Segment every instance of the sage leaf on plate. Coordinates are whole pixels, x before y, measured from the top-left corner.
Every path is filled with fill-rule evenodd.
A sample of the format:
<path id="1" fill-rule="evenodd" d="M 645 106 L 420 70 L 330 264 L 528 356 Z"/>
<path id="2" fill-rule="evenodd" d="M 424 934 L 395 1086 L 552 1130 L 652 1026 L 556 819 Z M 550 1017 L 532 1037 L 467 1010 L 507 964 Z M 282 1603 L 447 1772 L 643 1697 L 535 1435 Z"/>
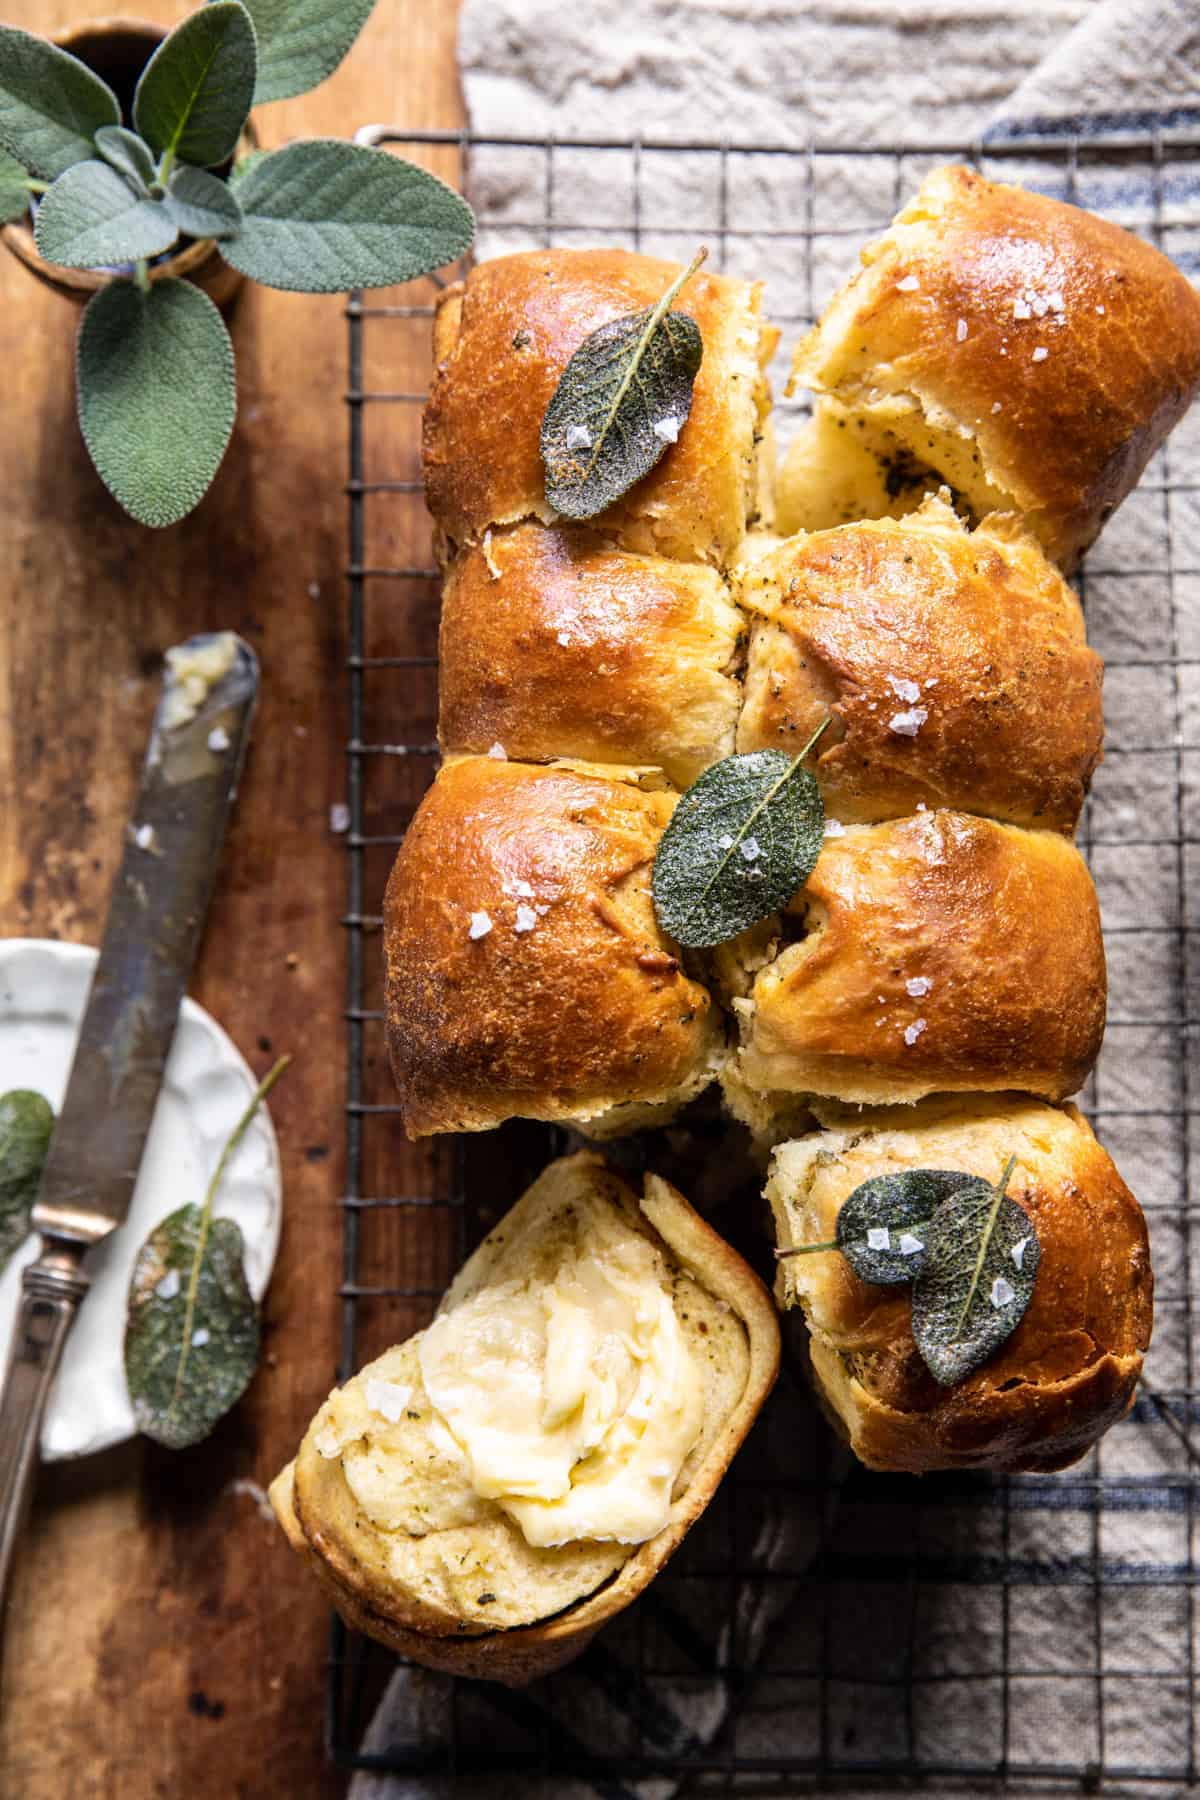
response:
<path id="1" fill-rule="evenodd" d="M 1029 1304 L 1040 1259 L 1040 1245 L 1032 1219 L 1005 1191 L 1016 1158 L 1011 1158 L 997 1185 L 978 1182 L 962 1187 L 945 1199 L 934 1215 L 928 1231 L 925 1262 L 912 1290 L 912 1329 L 917 1349 L 938 1383 L 950 1387 L 985 1362 L 1017 1327 Z"/>
<path id="2" fill-rule="evenodd" d="M 824 833 L 824 806 L 815 779 L 802 765 L 828 723 L 827 719 L 797 757 L 781 751 L 759 751 L 730 756 L 706 770 L 680 800 L 659 844 L 652 874 L 652 895 L 657 916 L 663 931 L 685 947 L 710 947 L 728 940 L 786 905 L 809 878 L 820 852 Z"/>
<path id="3" fill-rule="evenodd" d="M 30 196 L 27 173 L 24 167 L 6 151 L 0 149 L 0 223 L 7 223 L 23 218 L 29 208 Z"/>
<path id="4" fill-rule="evenodd" d="M 165 38 L 147 64 L 138 83 L 133 108 L 136 130 L 164 160 L 161 178 L 165 180 L 177 159 L 201 166 L 214 166 L 232 155 L 253 101 L 257 63 L 255 35 L 249 14 L 239 0 L 217 0 L 189 16 Z"/>
<path id="5" fill-rule="evenodd" d="M 402 283 L 456 260 L 469 248 L 474 232 L 473 214 L 461 197 L 435 177 L 389 152 L 335 140 L 303 140 L 239 165 L 235 188 L 244 219 L 240 231 L 224 248 L 225 259 L 245 275 L 268 286 L 292 291 L 337 292 Z"/>
<path id="6" fill-rule="evenodd" d="M 120 126 L 106 126 L 95 132 L 95 147 L 99 155 L 125 178 L 137 194 L 148 195 L 156 179 L 156 162 L 150 147 L 135 133 Z"/>
<path id="7" fill-rule="evenodd" d="M 30 1232 L 30 1219 L 48 1149 L 54 1121 L 53 1109 L 41 1094 L 31 1090 L 12 1090 L 0 1097 L 0 1273 Z"/>
<path id="8" fill-rule="evenodd" d="M 670 311 L 671 303 L 708 254 L 703 248 L 653 307 L 609 321 L 586 337 L 565 368 L 543 418 L 540 440 L 548 503 L 561 515 L 576 520 L 594 518 L 650 472 L 677 437 L 690 415 L 694 383 L 704 354 L 700 328 L 688 314 Z"/>
<path id="9" fill-rule="evenodd" d="M 258 1310 L 245 1278 L 243 1236 L 235 1220 L 212 1217 L 213 1206 L 225 1169 L 265 1097 L 291 1060 L 285 1056 L 278 1061 L 255 1093 L 221 1153 L 202 1206 L 188 1203 L 158 1223 L 139 1249 L 130 1284 L 124 1351 L 126 1379 L 139 1431 L 170 1448 L 184 1448 L 202 1440 L 244 1392 L 257 1366 L 260 1336 Z"/>
<path id="10" fill-rule="evenodd" d="M 229 187 L 214 175 L 186 164 L 176 167 L 163 203 L 180 231 L 196 239 L 221 239 L 235 233 L 240 227 L 242 215 L 238 200 Z"/>
<path id="11" fill-rule="evenodd" d="M 35 229 L 38 251 L 48 262 L 83 269 L 121 267 L 156 255 L 170 248 L 179 233 L 177 225 L 160 201 L 139 193 L 107 162 L 91 159 L 68 170 L 45 193 L 38 208 Z"/>
<path id="12" fill-rule="evenodd" d="M 50 182 L 93 153 L 93 136 L 100 127 L 120 124 L 120 105 L 110 88 L 75 57 L 39 37 L 11 26 L 0 25 L 0 142 L 32 175 Z"/>
<path id="13" fill-rule="evenodd" d="M 835 1239 L 827 1243 L 795 1246 L 776 1252 L 779 1259 L 835 1249 L 843 1254 L 858 1277 L 869 1284 L 886 1285 L 913 1282 L 925 1265 L 930 1227 L 938 1208 L 951 1195 L 969 1185 L 989 1189 L 987 1184 L 961 1171 L 914 1169 L 875 1176 L 859 1184 L 842 1204 L 837 1217 Z"/>
<path id="14" fill-rule="evenodd" d="M 77 382 L 80 425 L 94 465 L 110 492 L 135 519 L 154 528 L 170 526 L 194 507 L 210 486 L 231 435 L 236 409 L 233 350 L 217 306 L 198 288 L 181 279 L 153 281 L 146 293 L 132 281 L 114 281 L 94 295 L 83 314 L 77 342 Z"/>
<path id="15" fill-rule="evenodd" d="M 358 36 L 372 10 L 376 0 L 245 0 L 257 36 L 258 62 L 254 101 L 257 105 L 306 93 L 327 78 L 340 64 Z"/>

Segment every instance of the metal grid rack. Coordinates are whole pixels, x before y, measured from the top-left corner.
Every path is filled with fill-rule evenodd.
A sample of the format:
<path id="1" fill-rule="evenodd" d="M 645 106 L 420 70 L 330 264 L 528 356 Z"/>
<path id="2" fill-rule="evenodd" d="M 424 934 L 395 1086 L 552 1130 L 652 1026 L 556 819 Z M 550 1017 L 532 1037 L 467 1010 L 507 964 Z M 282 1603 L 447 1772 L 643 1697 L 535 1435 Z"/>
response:
<path id="1" fill-rule="evenodd" d="M 943 1778 L 974 1791 L 986 1780 L 1029 1790 L 1150 1792 L 1197 1782 L 1196 1466 L 1189 1434 L 1196 1420 L 1200 1239 L 1195 1223 L 1200 1084 L 1188 1064 L 1200 1016 L 1200 419 L 1182 425 L 1108 529 L 1081 581 L 1092 639 L 1106 657 L 1107 748 L 1081 835 L 1102 895 L 1111 975 L 1109 1035 L 1084 1105 L 1148 1212 L 1158 1285 L 1157 1324 L 1144 1387 L 1130 1415 L 1084 1463 L 1058 1477 L 884 1477 L 846 1466 L 816 1425 L 804 1392 L 786 1378 L 708 1513 L 649 1594 L 566 1674 L 519 1695 L 478 1684 L 417 1680 L 384 1739 L 361 1742 L 394 1659 L 335 1625 L 328 1696 L 328 1748 L 342 1765 L 458 1775 L 501 1768 L 621 1798 L 647 1777 L 673 1776 L 687 1793 L 767 1792 Z M 547 1128 L 515 1124 L 479 1140 L 402 1141 L 384 1052 L 379 906 L 395 846 L 435 766 L 437 586 L 419 480 L 419 413 L 428 376 L 433 283 L 349 302 L 350 565 L 347 1181 L 341 1377 L 426 1321 L 463 1254 L 561 1144 Z M 554 243 L 615 242 L 675 256 L 708 240 L 716 268 L 768 278 L 767 308 L 789 350 L 872 234 L 936 162 L 959 159 L 1105 212 L 1165 248 L 1195 279 L 1200 272 L 1200 140 L 1133 137 L 891 149 L 507 140 L 370 128 L 365 140 L 390 143 L 468 192 L 480 220 L 478 255 Z M 713 1220 L 763 1266 L 761 1220 L 745 1187 Z M 692 1172 L 712 1149 L 701 1123 Z M 602 1728 L 581 1728 L 590 1706 Z"/>

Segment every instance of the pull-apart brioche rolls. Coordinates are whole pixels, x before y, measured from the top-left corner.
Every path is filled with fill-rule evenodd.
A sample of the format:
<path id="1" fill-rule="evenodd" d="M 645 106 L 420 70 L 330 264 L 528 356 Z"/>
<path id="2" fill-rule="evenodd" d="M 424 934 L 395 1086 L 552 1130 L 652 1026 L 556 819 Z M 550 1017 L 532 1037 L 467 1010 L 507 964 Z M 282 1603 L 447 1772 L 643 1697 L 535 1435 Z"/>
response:
<path id="1" fill-rule="evenodd" d="M 577 528 L 549 530 L 530 524 L 489 534 L 485 544 L 463 551 L 449 568 L 444 589 L 440 638 L 440 741 L 445 751 L 486 753 L 498 741 L 512 758 L 537 762 L 563 756 L 595 762 L 660 766 L 675 785 L 684 789 L 712 762 L 732 753 L 741 689 L 736 672 L 744 636 L 743 619 L 713 568 L 615 550 L 593 531 Z"/>
<path id="2" fill-rule="evenodd" d="M 1200 379 L 1200 298 L 1169 260 L 1131 234 L 1083 210 L 955 167 L 936 169 L 886 233 L 863 250 L 863 269 L 835 298 L 795 356 L 793 380 L 818 396 L 814 425 L 796 441 L 781 477 L 778 505 L 782 529 L 821 528 L 851 519 L 909 510 L 927 489 L 945 480 L 974 518 L 995 510 L 1020 512 L 1055 562 L 1070 569 L 1135 483 L 1156 448 L 1186 410 Z"/>
<path id="3" fill-rule="evenodd" d="M 451 760 L 423 799 L 394 865 L 384 902 L 389 1046 L 408 1134 L 487 1129 L 514 1115 L 577 1124 L 595 1136 L 626 1129 L 668 1113 L 710 1083 L 723 1050 L 723 1022 L 707 991 L 684 972 L 676 947 L 659 930 L 649 890 L 654 854 L 676 800 L 668 791 L 642 791 L 631 779 L 482 758 Z"/>
<path id="4" fill-rule="evenodd" d="M 1017 1160 L 1006 1191 L 1033 1219 L 1042 1251 L 1028 1310 L 1010 1338 L 980 1367 L 948 1389 L 933 1380 L 912 1342 L 910 1288 L 866 1285 L 838 1252 L 781 1259 L 776 1293 L 783 1307 L 802 1306 L 809 1326 L 811 1365 L 820 1398 L 858 1456 L 870 1467 L 917 1472 L 948 1468 L 1054 1471 L 1077 1460 L 1128 1409 L 1151 1331 L 1153 1285 L 1144 1215 L 1075 1108 L 1055 1109 L 1018 1097 L 927 1102 L 913 1111 L 882 1113 L 863 1123 L 813 1134 L 777 1147 L 767 1188 L 781 1249 L 832 1239 L 841 1206 L 861 1181 L 913 1168 L 962 1170 L 995 1183 L 1010 1156 Z"/>
<path id="5" fill-rule="evenodd" d="M 799 749 L 827 716 L 832 720 L 810 762 L 830 815 L 841 822 L 875 821 L 939 805 L 1071 834 L 1102 745 L 1101 660 L 1087 645 L 1079 601 L 1012 516 L 994 515 L 970 533 L 943 500 L 933 496 L 904 521 L 876 520 L 788 539 L 776 551 L 742 569 L 737 593 L 752 622 L 738 750 Z"/>
<path id="6" fill-rule="evenodd" d="M 649 1583 L 702 1512 L 774 1382 L 780 1337 L 771 1299 L 753 1273 L 666 1182 L 648 1175 L 642 1200 L 595 1156 L 585 1153 L 552 1164 L 467 1262 L 446 1295 L 432 1327 L 390 1350 L 329 1397 L 270 1494 L 281 1524 L 350 1624 L 431 1668 L 518 1685 L 564 1664 Z"/>
<path id="7" fill-rule="evenodd" d="M 733 991 L 742 1047 L 730 1065 L 727 1097 L 741 1115 L 741 1089 L 822 1096 L 853 1104 L 886 1105 L 937 1092 L 1018 1089 L 1059 1100 L 1077 1091 L 1099 1051 L 1105 1015 L 1105 966 L 1095 890 L 1085 864 L 1073 846 L 1056 833 L 1028 831 L 955 812 L 938 811 L 874 825 L 851 826 L 826 841 L 811 877 L 783 917 L 753 929 L 720 953 L 719 971 Z"/>
<path id="8" fill-rule="evenodd" d="M 441 296 L 435 322 L 435 376 L 424 418 L 424 465 L 427 503 L 448 548 L 481 541 L 487 529 L 531 518 L 552 524 L 557 516 L 546 500 L 539 436 L 544 412 L 572 355 L 599 326 L 656 304 L 680 271 L 678 265 L 616 249 L 555 250 L 522 253 L 485 262 Z M 596 529 L 627 549 L 687 561 L 730 562 L 749 524 L 761 510 L 770 397 L 763 371 L 778 338 L 761 314 L 761 286 L 700 271 L 690 279 L 672 305 L 695 319 L 705 347 L 686 428 L 655 469 L 595 520 Z"/>

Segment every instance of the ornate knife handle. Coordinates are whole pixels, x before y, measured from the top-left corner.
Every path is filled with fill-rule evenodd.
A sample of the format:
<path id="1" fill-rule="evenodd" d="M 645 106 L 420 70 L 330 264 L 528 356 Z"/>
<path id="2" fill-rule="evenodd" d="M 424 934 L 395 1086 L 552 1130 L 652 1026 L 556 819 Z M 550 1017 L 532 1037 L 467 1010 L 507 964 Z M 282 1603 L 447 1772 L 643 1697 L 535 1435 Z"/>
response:
<path id="1" fill-rule="evenodd" d="M 47 1397 L 60 1360 L 67 1332 L 90 1283 L 81 1263 L 84 1246 L 64 1239 L 44 1240 L 41 1256 L 23 1271 L 21 1300 L 0 1398 L 0 1621 L 7 1598 L 11 1566 L 28 1509 L 38 1457 L 41 1425 Z"/>

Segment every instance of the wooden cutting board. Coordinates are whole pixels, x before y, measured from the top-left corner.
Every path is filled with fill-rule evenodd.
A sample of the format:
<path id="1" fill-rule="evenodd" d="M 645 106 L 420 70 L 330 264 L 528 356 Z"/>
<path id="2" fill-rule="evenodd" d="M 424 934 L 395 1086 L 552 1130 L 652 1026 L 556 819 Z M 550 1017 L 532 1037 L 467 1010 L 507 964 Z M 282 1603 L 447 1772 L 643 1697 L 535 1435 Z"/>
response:
<path id="1" fill-rule="evenodd" d="M 308 1798 L 342 1793 L 346 1779 L 324 1764 L 321 1742 L 328 1612 L 263 1513 L 260 1496 L 329 1387 L 336 1359 L 342 1165 L 344 848 L 329 830 L 329 807 L 344 797 L 345 334 L 339 300 L 244 289 L 231 322 L 238 363 L 239 425 L 215 487 L 192 518 L 162 534 L 134 525 L 108 497 L 92 471 L 75 425 L 72 356 L 77 312 L 0 250 L 0 349 L 4 373 L 4 427 L 0 434 L 0 606 L 4 617 L 0 731 L 0 933 L 98 942 L 165 647 L 195 631 L 230 626 L 254 644 L 263 665 L 262 709 L 192 994 L 222 1022 L 258 1071 L 285 1050 L 296 1060 L 272 1102 L 284 1162 L 285 1216 L 282 1249 L 265 1308 L 264 1362 L 248 1396 L 205 1446 L 177 1455 L 143 1443 L 43 1472 L 10 1610 L 0 1704 L 0 1792 L 9 1800 Z M 440 128 L 462 121 L 454 54 L 455 0 L 383 0 L 343 68 L 317 92 L 257 114 L 266 148 L 300 135 L 349 135 L 365 121 Z M 6 21 L 41 33 L 110 11 L 104 0 L 9 0 Z M 152 16 L 168 26 L 195 9 L 176 0 L 156 0 Z"/>

